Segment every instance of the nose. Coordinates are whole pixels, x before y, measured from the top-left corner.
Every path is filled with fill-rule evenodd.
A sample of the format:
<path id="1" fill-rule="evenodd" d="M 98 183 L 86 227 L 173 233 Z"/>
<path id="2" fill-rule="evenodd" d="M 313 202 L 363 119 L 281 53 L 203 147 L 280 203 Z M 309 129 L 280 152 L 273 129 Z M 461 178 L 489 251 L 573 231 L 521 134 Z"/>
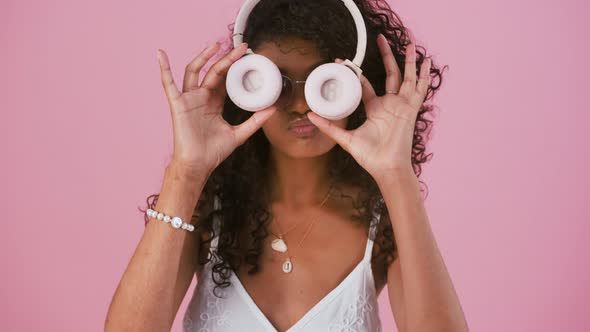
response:
<path id="1" fill-rule="evenodd" d="M 304 88 L 304 84 L 297 84 L 294 88 L 293 99 L 290 108 L 292 112 L 296 112 L 302 114 L 304 114 L 311 110 L 310 109 L 305 98 Z"/>

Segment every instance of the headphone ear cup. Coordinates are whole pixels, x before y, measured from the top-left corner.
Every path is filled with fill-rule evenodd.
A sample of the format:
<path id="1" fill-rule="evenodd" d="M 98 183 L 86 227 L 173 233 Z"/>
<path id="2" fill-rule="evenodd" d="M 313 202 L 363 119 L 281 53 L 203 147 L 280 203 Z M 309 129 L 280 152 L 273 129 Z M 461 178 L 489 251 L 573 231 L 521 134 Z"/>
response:
<path id="1" fill-rule="evenodd" d="M 336 120 L 344 118 L 351 114 L 359 106 L 362 95 L 362 90 L 359 78 L 352 70 L 345 65 L 338 63 L 327 63 L 316 68 L 309 76 L 305 85 L 305 96 L 308 105 L 313 112 L 327 119 Z"/>
<path id="2" fill-rule="evenodd" d="M 229 97 L 237 106 L 245 110 L 253 112 L 264 109 L 274 104 L 279 97 L 282 89 L 282 77 L 280 71 L 272 61 L 262 55 L 254 54 L 247 54 L 232 64 L 228 71 L 226 79 L 226 90 Z"/>

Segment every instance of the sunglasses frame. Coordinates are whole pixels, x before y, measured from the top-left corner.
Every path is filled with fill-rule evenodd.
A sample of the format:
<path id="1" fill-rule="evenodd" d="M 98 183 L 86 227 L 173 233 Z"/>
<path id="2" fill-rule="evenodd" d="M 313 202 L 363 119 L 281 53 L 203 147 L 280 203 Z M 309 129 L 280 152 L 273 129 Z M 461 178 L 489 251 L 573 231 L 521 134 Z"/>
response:
<path id="1" fill-rule="evenodd" d="M 292 105 L 295 93 L 297 83 L 298 84 L 305 84 L 306 80 L 294 80 L 288 76 L 284 74 L 281 74 L 283 80 L 282 83 L 283 85 L 281 91 L 281 95 L 278 100 L 277 101 L 277 106 L 281 107 L 282 108 Z M 285 98 L 282 95 L 284 93 L 285 87 L 284 82 L 285 79 L 289 82 L 292 87 L 292 89 L 290 92 L 289 96 L 286 97 L 286 101 L 281 101 L 281 98 Z"/>

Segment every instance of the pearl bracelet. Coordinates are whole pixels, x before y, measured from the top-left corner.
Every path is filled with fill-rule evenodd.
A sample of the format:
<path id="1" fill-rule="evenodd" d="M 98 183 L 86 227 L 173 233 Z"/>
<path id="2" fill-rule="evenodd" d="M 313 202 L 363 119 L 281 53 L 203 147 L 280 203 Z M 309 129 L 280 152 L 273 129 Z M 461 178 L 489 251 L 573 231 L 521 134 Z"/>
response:
<path id="1" fill-rule="evenodd" d="M 149 217 L 155 218 L 159 220 L 163 220 L 166 223 L 170 222 L 171 226 L 177 229 L 181 228 L 190 232 L 191 232 L 195 229 L 194 225 L 186 223 L 184 223 L 180 217 L 175 217 L 171 218 L 170 216 L 166 215 L 161 212 L 158 212 L 152 209 L 148 209 L 146 212 Z"/>

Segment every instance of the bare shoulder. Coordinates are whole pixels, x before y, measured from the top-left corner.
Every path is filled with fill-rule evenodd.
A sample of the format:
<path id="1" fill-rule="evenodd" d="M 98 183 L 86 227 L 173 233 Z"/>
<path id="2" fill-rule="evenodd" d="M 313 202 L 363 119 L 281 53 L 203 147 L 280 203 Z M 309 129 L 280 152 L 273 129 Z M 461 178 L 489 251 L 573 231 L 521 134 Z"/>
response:
<path id="1" fill-rule="evenodd" d="M 380 220 L 378 224 L 373 246 L 371 264 L 375 281 L 375 285 L 378 295 L 387 283 L 387 277 L 388 269 L 391 263 L 391 258 L 388 259 L 388 256 L 385 251 L 387 244 L 391 245 L 391 241 L 385 238 L 387 235 L 387 226 L 390 225 L 389 215 L 386 213 L 380 216 Z M 337 197 L 342 198 L 343 204 L 345 204 L 339 208 L 354 210 L 350 204 L 354 201 L 356 204 L 363 189 L 359 187 L 347 184 L 338 184 L 335 188 L 334 193 Z"/>

